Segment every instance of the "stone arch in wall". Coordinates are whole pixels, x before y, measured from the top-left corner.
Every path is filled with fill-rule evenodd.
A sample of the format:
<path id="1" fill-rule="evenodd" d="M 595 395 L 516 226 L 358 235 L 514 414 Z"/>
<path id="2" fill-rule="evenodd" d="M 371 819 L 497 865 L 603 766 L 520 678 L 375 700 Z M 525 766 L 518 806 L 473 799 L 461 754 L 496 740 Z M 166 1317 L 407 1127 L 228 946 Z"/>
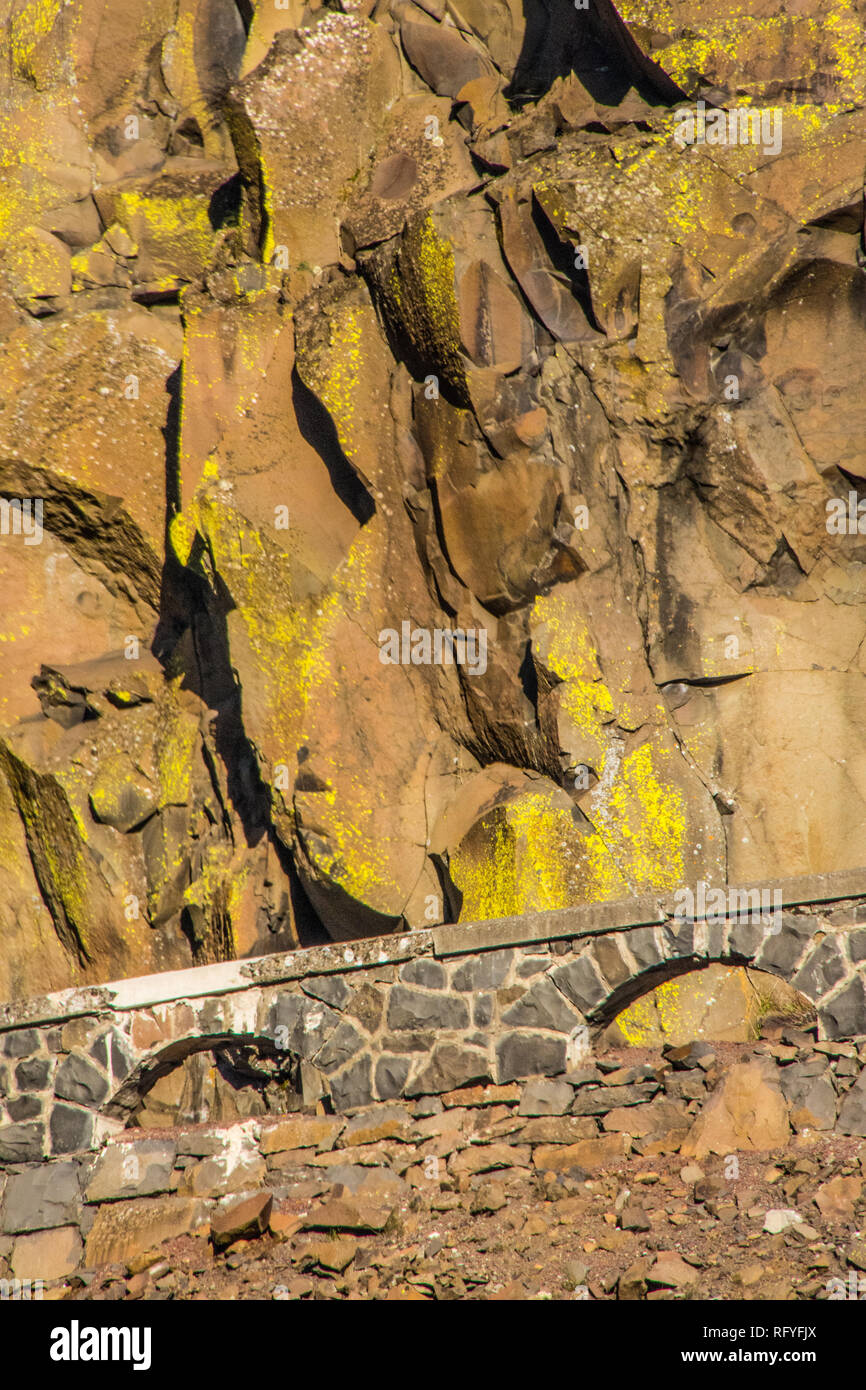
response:
<path id="1" fill-rule="evenodd" d="M 348 1026 L 339 1034 L 340 1014 L 324 1002 L 323 994 L 338 1002 L 351 996 L 352 990 L 334 975 L 306 983 L 304 993 L 296 980 L 213 995 L 201 995 L 127 1007 L 111 1012 L 99 1010 L 61 1019 L 60 1026 L 25 1027 L 7 1035 L 16 1059 L 34 1059 L 26 1064 L 40 1071 L 38 1082 L 44 1094 L 31 1098 L 40 1112 L 28 1125 L 12 1125 L 5 1149 L 9 1158 L 29 1160 L 88 1150 L 106 1133 L 129 1122 L 142 1098 L 163 1078 L 190 1058 L 214 1049 L 231 1050 L 236 1057 L 248 1049 L 273 1062 L 284 1075 L 284 1104 L 275 1108 L 278 1114 L 321 1100 L 329 1107 L 328 1089 L 312 1059 L 319 1054 L 330 1058 L 331 1071 L 351 1056 L 358 1034 Z M 334 1033 L 338 1034 L 330 1053 L 322 1051 Z"/>
<path id="2" fill-rule="evenodd" d="M 258 1049 L 262 1056 L 285 1052 L 298 1062 L 304 1106 L 323 1097 L 334 1113 L 352 1112 L 376 1102 L 444 1093 L 472 1085 L 567 1074 L 626 1005 L 665 981 L 714 963 L 748 967 L 782 979 L 815 1005 L 821 1038 L 836 1041 L 866 1036 L 866 905 L 849 894 L 846 906 L 835 898 L 807 899 L 762 921 L 759 912 L 718 921 L 653 917 L 653 904 L 630 904 L 632 912 L 649 912 L 635 926 L 619 907 L 583 915 L 587 928 L 547 938 L 545 929 L 577 926 L 582 917 L 545 916 L 526 923 L 507 920 L 464 935 L 451 929 L 373 942 L 360 960 L 357 945 L 339 954 L 320 952 L 286 961 L 287 973 L 262 974 L 260 967 L 198 972 L 170 984 L 189 995 L 155 1000 L 152 978 L 126 984 L 122 997 L 93 991 L 77 994 L 36 1024 L 26 1009 L 5 1028 L 2 1043 L 7 1092 L 0 1121 L 0 1158 L 14 1163 L 88 1150 L 131 1115 L 142 1093 L 188 1057 L 215 1047 Z"/>
<path id="3" fill-rule="evenodd" d="M 821 1035 L 832 1040 L 866 1034 L 866 925 L 827 931 L 813 914 L 793 910 L 766 922 L 752 916 L 715 921 L 677 921 L 621 929 L 573 941 L 570 954 L 553 958 L 517 1004 L 501 1007 L 499 1020 L 491 1020 L 492 1050 L 498 1054 L 498 1069 L 491 1056 L 490 1080 L 552 1071 L 546 1061 L 535 1067 L 504 1065 L 500 1049 L 507 1050 L 508 1030 L 566 1029 L 565 1021 L 550 1022 L 550 983 L 563 1004 L 570 1004 L 568 1028 L 585 1022 L 593 1039 L 631 1002 L 666 981 L 715 963 L 750 967 L 783 978 L 815 1005 Z M 368 1059 L 368 1048 L 353 1024 L 340 1022 L 336 980 L 328 990 L 334 1009 L 319 999 L 278 988 L 262 997 L 239 996 L 209 999 L 194 1009 L 182 1000 L 159 1009 L 152 1041 L 146 1037 L 153 1013 L 131 1020 L 131 1041 L 138 1039 L 135 1063 L 99 1109 L 116 1120 L 130 1114 L 130 1101 L 191 1054 L 216 1046 L 253 1047 L 293 1059 L 313 1087 L 320 1078 L 312 1059 L 321 1060 L 332 1082 L 334 1065 L 344 1069 Z M 488 990 L 495 977 L 484 966 L 510 951 L 481 952 L 475 957 L 478 988 Z M 425 1073 L 381 1096 L 371 1091 L 368 1101 L 424 1091 Z M 418 963 L 401 967 L 396 983 L 420 979 Z M 334 1094 L 333 1105 L 339 1110 L 364 1101 Z M 446 976 L 442 966 L 430 962 L 422 978 L 433 972 Z M 458 1042 L 450 1031 L 443 1048 Z M 463 970 L 458 959 L 450 969 Z M 326 1083 L 316 1097 L 331 1089 Z M 565 1061 L 553 1070 L 567 1070 Z"/>
<path id="4" fill-rule="evenodd" d="M 142 1111 L 149 1109 L 150 1125 L 159 1126 L 160 1112 L 151 1101 L 163 1083 L 170 1082 L 170 1091 L 161 1098 L 162 1106 L 178 1111 L 165 1117 L 165 1124 L 232 1120 L 252 1114 L 270 1113 L 281 1114 L 300 1108 L 304 1101 L 305 1084 L 310 1097 L 309 1079 L 302 1075 L 303 1060 L 294 1050 L 279 1047 L 273 1037 L 254 1032 L 223 1031 L 193 1034 L 159 1046 L 139 1061 L 101 1107 L 101 1115 L 133 1127 L 141 1121 Z M 238 1104 L 231 1105 L 232 1092 L 238 1095 Z M 251 1104 L 243 1105 L 242 1091 Z"/>
<path id="5" fill-rule="evenodd" d="M 841 930 L 821 930 L 812 914 L 785 911 L 765 922 L 752 916 L 713 921 L 670 921 L 658 926 L 644 926 L 597 936 L 572 959 L 550 972 L 555 984 L 581 1012 L 596 1037 L 625 1007 L 660 984 L 713 963 L 749 967 L 781 978 L 814 1004 L 822 1036 L 833 1040 L 866 1034 L 866 927 L 855 926 Z"/>

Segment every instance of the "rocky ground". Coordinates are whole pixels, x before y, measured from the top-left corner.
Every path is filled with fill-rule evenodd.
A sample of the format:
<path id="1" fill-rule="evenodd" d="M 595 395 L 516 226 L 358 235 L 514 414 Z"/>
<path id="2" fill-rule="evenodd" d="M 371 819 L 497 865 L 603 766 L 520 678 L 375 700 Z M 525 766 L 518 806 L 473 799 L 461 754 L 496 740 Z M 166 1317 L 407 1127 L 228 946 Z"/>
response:
<path id="1" fill-rule="evenodd" d="M 270 1171 L 259 1190 L 226 1197 L 197 1231 L 57 1282 L 47 1296 L 74 1300 L 107 1299 L 688 1299 L 805 1300 L 866 1295 L 866 1148 L 862 1137 L 813 1128 L 801 1103 L 794 1134 L 765 1068 L 825 1069 L 819 1080 L 849 1090 L 855 1107 L 860 1087 L 843 1073 L 860 1065 L 852 1044 L 825 1044 L 830 1056 L 779 1040 L 748 1048 L 728 1044 L 667 1047 L 662 1061 L 636 1049 L 606 1055 L 593 1083 L 576 1085 L 567 1116 L 563 1097 L 575 1080 L 527 1082 L 518 1109 L 508 1107 L 505 1087 L 476 1087 L 418 1103 L 409 1129 L 384 1108 L 352 1118 L 300 1116 L 277 1122 L 262 1143 Z M 593 1124 L 585 1097 L 618 1092 L 623 1103 L 606 1110 L 600 1137 L 573 1141 Z M 634 1094 L 650 1075 L 654 1062 L 665 1085 L 651 1106 Z M 683 1118 L 664 1134 L 637 1120 L 670 1105 L 667 1123 Z M 176 1147 L 207 1151 L 207 1127 L 198 1127 L 199 1144 L 175 1136 Z M 195 1191 L 196 1160 L 189 1157 L 178 1181 Z"/>
<path id="2" fill-rule="evenodd" d="M 126 1266 L 105 1266 L 64 1293 L 68 1299 L 606 1299 L 819 1299 L 850 1292 L 853 1272 L 858 1297 L 866 1290 L 866 1203 L 863 1186 L 866 1158 L 861 1140 L 818 1139 L 789 1152 L 740 1155 L 737 1178 L 726 1178 L 723 1158 L 697 1165 L 668 1155 L 651 1161 L 631 1156 L 617 1170 L 586 1179 L 538 1174 L 505 1181 L 489 1174 L 474 1188 L 467 1182 L 431 1195 L 419 1190 L 397 1202 L 348 1194 L 342 1185 L 274 1206 L 268 1216 L 267 1197 L 252 1199 L 261 1209 L 264 1234 L 234 1240 L 220 1251 L 209 1238 L 182 1237 Z"/>

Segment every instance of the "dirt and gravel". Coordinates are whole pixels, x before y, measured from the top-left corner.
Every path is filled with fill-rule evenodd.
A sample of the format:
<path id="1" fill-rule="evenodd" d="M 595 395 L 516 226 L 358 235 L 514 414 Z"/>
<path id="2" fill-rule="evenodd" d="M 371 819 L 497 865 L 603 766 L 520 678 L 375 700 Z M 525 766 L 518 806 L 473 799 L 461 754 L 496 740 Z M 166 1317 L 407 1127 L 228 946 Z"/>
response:
<path id="1" fill-rule="evenodd" d="M 288 1194 L 262 1189 L 230 1212 L 221 1229 L 216 1222 L 134 1257 L 128 1265 L 110 1265 L 69 1279 L 50 1296 L 76 1300 L 450 1299 L 655 1300 L 807 1300 L 866 1296 L 866 1140 L 806 1130 L 775 1151 L 710 1154 L 697 1161 L 678 1152 L 630 1154 L 611 1171 L 559 1173 L 516 1167 L 456 1175 L 428 1160 L 429 1181 L 417 1176 L 413 1187 L 395 1178 L 390 1169 L 371 1165 L 355 1192 L 322 1171 L 309 1181 L 296 1181 Z"/>

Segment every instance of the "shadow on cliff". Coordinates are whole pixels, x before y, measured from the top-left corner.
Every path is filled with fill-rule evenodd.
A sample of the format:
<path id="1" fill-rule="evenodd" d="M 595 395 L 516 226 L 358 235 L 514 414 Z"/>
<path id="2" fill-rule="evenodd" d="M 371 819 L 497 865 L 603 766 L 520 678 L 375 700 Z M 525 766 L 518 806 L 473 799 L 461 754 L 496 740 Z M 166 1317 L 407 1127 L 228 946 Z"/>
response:
<path id="1" fill-rule="evenodd" d="M 349 510 L 359 525 L 364 525 L 375 515 L 375 502 L 358 476 L 342 449 L 334 422 L 323 404 L 301 379 L 296 367 L 292 368 L 292 402 L 298 427 L 303 438 L 319 455 L 327 469 L 334 492 Z"/>
<path id="2" fill-rule="evenodd" d="M 151 650 L 165 669 L 168 678 L 182 676 L 182 687 L 195 693 L 214 714 L 212 729 L 214 747 L 224 767 L 229 800 L 240 823 L 247 846 L 253 848 L 266 839 L 287 880 L 292 915 L 301 945 L 321 944 L 330 940 L 302 886 L 290 854 L 275 833 L 271 818 L 270 790 L 261 778 L 258 761 L 243 722 L 243 693 L 231 663 L 227 615 L 236 605 L 215 567 L 204 540 L 197 535 L 186 566 L 177 558 L 169 537 L 170 522 L 181 510 L 180 471 L 181 371 L 179 366 L 166 381 L 169 400 L 163 434 L 165 445 L 166 526 L 159 615 Z"/>
<path id="3" fill-rule="evenodd" d="M 525 27 L 523 43 L 512 80 L 504 94 L 515 105 L 541 98 L 557 79 L 575 73 L 594 100 L 604 105 L 617 106 L 632 87 L 650 105 L 664 104 L 681 100 L 685 93 L 640 48 L 610 0 L 591 0 L 586 9 L 576 8 L 572 0 L 523 0 Z"/>

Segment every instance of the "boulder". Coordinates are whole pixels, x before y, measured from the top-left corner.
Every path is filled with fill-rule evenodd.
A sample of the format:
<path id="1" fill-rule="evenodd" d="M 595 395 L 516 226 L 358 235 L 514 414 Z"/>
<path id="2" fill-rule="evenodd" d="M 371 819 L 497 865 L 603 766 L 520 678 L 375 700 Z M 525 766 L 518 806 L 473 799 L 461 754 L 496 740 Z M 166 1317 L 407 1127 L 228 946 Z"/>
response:
<path id="1" fill-rule="evenodd" d="M 252 1196 L 231 1202 L 219 1209 L 211 1218 L 210 1227 L 213 1244 L 218 1249 L 228 1245 L 239 1239 L 251 1239 L 263 1234 L 267 1229 L 271 1213 L 273 1198 L 271 1193 L 258 1193 Z"/>
<path id="2" fill-rule="evenodd" d="M 785 1101 L 775 1076 L 757 1060 L 734 1064 L 726 1074 L 703 1108 L 683 1142 L 680 1151 L 684 1156 L 701 1159 L 710 1153 L 726 1155 L 741 1150 L 766 1150 L 786 1147 L 790 1136 L 790 1128 Z"/>

